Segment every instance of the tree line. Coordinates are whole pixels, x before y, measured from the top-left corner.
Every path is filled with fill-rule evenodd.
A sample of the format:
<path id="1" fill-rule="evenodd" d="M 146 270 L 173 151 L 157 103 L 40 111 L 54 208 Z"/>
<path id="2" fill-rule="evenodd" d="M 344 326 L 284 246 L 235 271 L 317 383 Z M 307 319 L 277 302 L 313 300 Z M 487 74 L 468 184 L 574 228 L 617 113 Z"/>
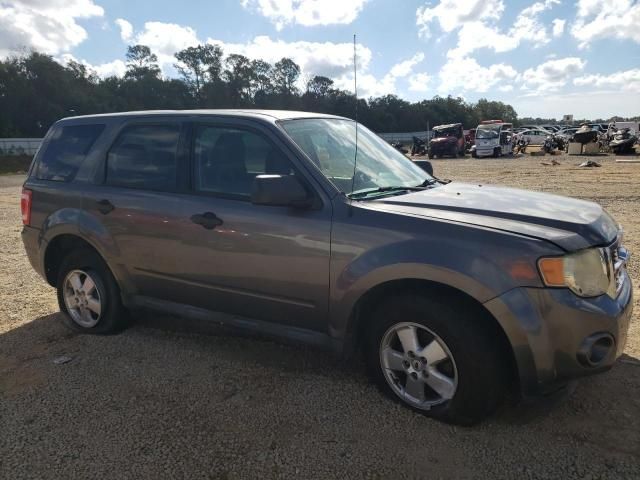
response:
<path id="1" fill-rule="evenodd" d="M 274 64 L 237 54 L 225 55 L 219 46 L 207 44 L 187 48 L 175 54 L 175 66 L 181 78 L 162 77 L 157 56 L 145 45 L 129 46 L 126 55 L 126 73 L 121 77 L 101 78 L 81 63 L 71 60 L 64 66 L 49 56 L 34 51 L 0 61 L 0 137 L 39 137 L 44 135 L 51 124 L 60 118 L 77 115 L 148 109 L 231 108 L 292 109 L 334 114 L 353 118 L 357 107 L 359 121 L 377 133 L 423 131 L 429 126 L 460 122 L 467 128 L 475 126 L 483 119 L 501 118 L 507 121 L 518 122 L 514 108 L 501 102 L 482 99 L 475 103 L 451 96 L 413 102 L 406 101 L 395 95 L 356 100 L 353 93 L 336 87 L 333 79 L 321 75 L 309 76 L 300 88 L 301 69 L 292 59 L 284 58 Z"/>

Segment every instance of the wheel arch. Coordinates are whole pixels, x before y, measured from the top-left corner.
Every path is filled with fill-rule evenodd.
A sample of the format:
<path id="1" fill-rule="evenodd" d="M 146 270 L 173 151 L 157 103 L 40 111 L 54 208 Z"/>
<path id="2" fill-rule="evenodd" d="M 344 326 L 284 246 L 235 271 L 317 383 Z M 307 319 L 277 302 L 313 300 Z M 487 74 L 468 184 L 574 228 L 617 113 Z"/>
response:
<path id="1" fill-rule="evenodd" d="M 92 251 L 104 261 L 104 256 L 89 242 L 76 234 L 70 233 L 61 233 L 47 242 L 46 248 L 44 254 L 44 271 L 47 282 L 54 287 L 56 286 L 59 270 L 64 259 L 70 252 L 82 249 L 87 249 Z"/>
<path id="2" fill-rule="evenodd" d="M 517 359 L 507 334 L 498 320 L 485 308 L 483 304 L 467 293 L 455 287 L 431 280 L 407 278 L 387 281 L 374 286 L 365 292 L 357 301 L 352 310 L 346 332 L 344 346 L 345 356 L 353 355 L 360 351 L 369 326 L 366 319 L 370 317 L 375 308 L 388 299 L 396 295 L 408 293 L 431 296 L 451 302 L 472 313 L 488 328 L 496 335 L 501 354 L 509 363 L 509 379 L 516 391 L 519 387 L 519 379 Z"/>

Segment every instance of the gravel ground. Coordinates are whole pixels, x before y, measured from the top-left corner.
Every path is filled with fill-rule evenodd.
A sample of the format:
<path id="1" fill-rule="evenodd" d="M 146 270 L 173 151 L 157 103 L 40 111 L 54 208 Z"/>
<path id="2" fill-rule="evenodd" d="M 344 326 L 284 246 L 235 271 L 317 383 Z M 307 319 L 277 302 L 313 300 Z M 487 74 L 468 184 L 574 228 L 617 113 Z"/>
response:
<path id="1" fill-rule="evenodd" d="M 20 241 L 19 194 L 20 177 L 0 176 L 0 478 L 401 478 L 559 478 L 600 479 L 640 478 L 640 326 L 637 302 L 626 352 L 611 372 L 579 381 L 572 395 L 551 408 L 507 407 L 492 419 L 475 428 L 455 428 L 433 421 L 390 402 L 368 383 L 360 362 L 346 364 L 325 353 L 266 341 L 220 334 L 203 327 L 193 334 L 184 321 L 144 315 L 122 335 L 105 337 L 83 336 L 68 331 L 59 320 L 54 292 L 30 269 Z M 598 201 L 624 224 L 628 248 L 640 253 L 640 164 L 616 165 L 611 158 L 597 157 L 603 168 L 576 169 L 577 159 L 558 156 L 561 166 L 541 166 L 538 158 L 434 161 L 436 174 L 444 178 L 489 182 L 552 192 Z M 636 257 L 629 268 L 637 286 L 640 263 Z M 64 355 L 72 360 L 59 366 L 53 361 Z"/>

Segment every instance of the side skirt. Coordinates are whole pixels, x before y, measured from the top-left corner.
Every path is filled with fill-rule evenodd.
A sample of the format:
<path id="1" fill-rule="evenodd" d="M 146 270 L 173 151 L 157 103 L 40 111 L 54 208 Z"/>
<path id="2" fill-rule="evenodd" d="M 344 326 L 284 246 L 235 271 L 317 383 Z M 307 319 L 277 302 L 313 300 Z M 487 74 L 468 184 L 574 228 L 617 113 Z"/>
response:
<path id="1" fill-rule="evenodd" d="M 182 304 L 145 296 L 135 295 L 128 298 L 127 307 L 145 309 L 180 317 L 212 323 L 244 333 L 272 338 L 296 345 L 302 344 L 332 351 L 339 354 L 342 350 L 343 342 L 324 333 L 292 326 L 279 324 L 221 312 L 213 311 L 189 305 Z"/>

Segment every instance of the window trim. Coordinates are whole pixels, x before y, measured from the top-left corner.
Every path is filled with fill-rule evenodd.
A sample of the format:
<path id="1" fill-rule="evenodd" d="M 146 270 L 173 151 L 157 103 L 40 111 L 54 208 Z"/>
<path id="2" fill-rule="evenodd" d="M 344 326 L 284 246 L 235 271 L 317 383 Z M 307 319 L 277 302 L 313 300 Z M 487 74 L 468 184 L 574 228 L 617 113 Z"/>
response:
<path id="1" fill-rule="evenodd" d="M 101 184 L 106 187 L 140 191 L 164 193 L 184 193 L 184 185 L 180 185 L 181 176 L 184 177 L 184 173 L 179 171 L 184 168 L 184 150 L 185 122 L 178 120 L 152 121 L 134 121 L 124 123 L 117 132 L 109 146 L 105 151 L 103 166 L 103 176 Z M 140 127 L 153 127 L 158 126 L 164 127 L 171 126 L 177 127 L 178 135 L 175 158 L 176 162 L 176 181 L 174 189 L 157 189 L 134 186 L 117 185 L 109 183 L 108 178 L 108 163 L 109 155 L 123 135 L 130 129 Z"/>
<path id="2" fill-rule="evenodd" d="M 213 121 L 209 119 L 191 121 L 191 126 L 189 143 L 189 193 L 193 195 L 239 201 L 251 204 L 251 194 L 246 195 L 240 194 L 197 190 L 195 182 L 196 176 L 195 141 L 198 129 L 202 127 L 207 127 L 225 129 L 232 129 L 254 133 L 262 138 L 275 149 L 286 157 L 290 163 L 295 176 L 299 179 L 309 194 L 314 197 L 314 202 L 317 202 L 320 198 L 318 194 L 291 159 L 291 155 L 286 152 L 272 140 L 269 135 L 259 129 L 247 125 L 230 122 L 226 119 L 219 122 Z"/>

